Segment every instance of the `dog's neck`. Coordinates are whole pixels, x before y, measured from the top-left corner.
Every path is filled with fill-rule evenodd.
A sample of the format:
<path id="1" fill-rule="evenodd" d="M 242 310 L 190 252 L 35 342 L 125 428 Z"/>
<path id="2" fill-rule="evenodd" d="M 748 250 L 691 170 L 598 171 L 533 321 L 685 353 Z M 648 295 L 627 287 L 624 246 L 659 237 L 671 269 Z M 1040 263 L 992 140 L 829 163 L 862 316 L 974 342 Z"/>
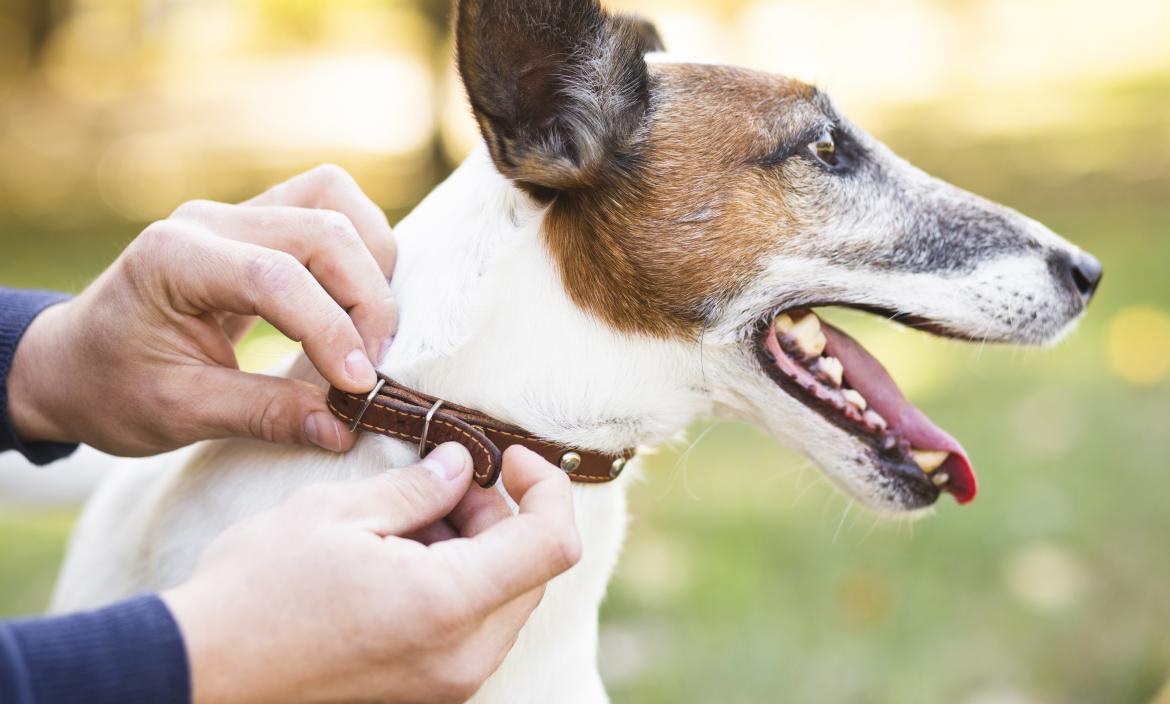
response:
<path id="1" fill-rule="evenodd" d="M 392 286 L 402 315 L 396 340 L 380 369 L 408 386 L 471 407 L 566 444 L 608 451 L 667 440 L 709 409 L 698 345 L 621 335 L 579 310 L 565 293 L 559 272 L 547 253 L 541 233 L 545 210 L 498 173 L 482 147 L 396 228 L 400 254 Z"/>

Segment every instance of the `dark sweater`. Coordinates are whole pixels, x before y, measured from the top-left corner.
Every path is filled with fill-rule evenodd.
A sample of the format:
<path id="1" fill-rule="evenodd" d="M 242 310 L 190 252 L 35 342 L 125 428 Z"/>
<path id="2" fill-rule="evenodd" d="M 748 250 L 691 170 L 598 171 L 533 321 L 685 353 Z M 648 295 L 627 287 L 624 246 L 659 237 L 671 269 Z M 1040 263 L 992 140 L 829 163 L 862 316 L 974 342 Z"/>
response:
<path id="1" fill-rule="evenodd" d="M 0 704 L 55 704 L 67 702 L 82 704 L 185 703 L 190 701 L 190 683 L 186 653 L 179 628 L 164 603 L 156 595 L 143 596 L 93 612 L 12 622 L 0 622 Z M 69 455 L 76 446 L 45 443 L 22 443 L 11 426 L 6 383 L 16 347 L 28 326 L 43 309 L 66 298 L 60 294 L 0 289 L 0 451 L 15 450 L 40 466 Z"/>

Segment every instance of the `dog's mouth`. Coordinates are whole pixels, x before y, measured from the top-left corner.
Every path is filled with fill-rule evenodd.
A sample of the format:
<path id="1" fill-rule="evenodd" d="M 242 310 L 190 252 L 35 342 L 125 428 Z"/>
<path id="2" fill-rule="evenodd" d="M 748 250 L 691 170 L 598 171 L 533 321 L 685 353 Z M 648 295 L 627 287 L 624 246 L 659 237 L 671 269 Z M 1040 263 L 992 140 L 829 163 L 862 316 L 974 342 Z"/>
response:
<path id="1" fill-rule="evenodd" d="M 830 422 L 860 440 L 872 450 L 878 470 L 905 489 L 924 506 L 936 501 L 940 490 L 950 492 L 961 505 L 974 500 L 978 488 L 971 463 L 958 441 L 939 427 L 907 399 L 878 360 L 847 334 L 825 323 L 809 308 L 790 309 L 760 321 L 755 350 L 768 376 L 789 394 Z"/>

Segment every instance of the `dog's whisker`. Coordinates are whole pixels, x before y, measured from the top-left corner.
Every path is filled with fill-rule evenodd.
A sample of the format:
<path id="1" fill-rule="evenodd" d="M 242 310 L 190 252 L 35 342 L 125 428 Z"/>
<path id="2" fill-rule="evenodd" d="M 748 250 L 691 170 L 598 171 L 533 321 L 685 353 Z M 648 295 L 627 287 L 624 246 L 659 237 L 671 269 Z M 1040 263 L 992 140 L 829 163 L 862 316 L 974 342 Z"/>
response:
<path id="1" fill-rule="evenodd" d="M 835 545 L 843 527 L 846 519 L 849 515 L 854 503 L 853 499 L 849 499 L 847 502 L 830 543 Z"/>
<path id="2" fill-rule="evenodd" d="M 668 475 L 670 480 L 666 488 L 658 497 L 658 501 L 663 500 L 673 488 L 680 474 L 683 478 L 684 489 L 690 498 L 696 501 L 703 500 L 692 492 L 686 477 L 686 472 L 689 467 L 688 461 L 690 454 L 711 431 L 723 424 L 719 422 L 712 422 L 697 435 L 678 456 Z"/>
<path id="3" fill-rule="evenodd" d="M 865 544 L 876 529 L 879 524 L 882 520 L 880 516 L 875 515 L 871 517 L 871 525 L 866 532 L 857 543 L 859 546 Z"/>

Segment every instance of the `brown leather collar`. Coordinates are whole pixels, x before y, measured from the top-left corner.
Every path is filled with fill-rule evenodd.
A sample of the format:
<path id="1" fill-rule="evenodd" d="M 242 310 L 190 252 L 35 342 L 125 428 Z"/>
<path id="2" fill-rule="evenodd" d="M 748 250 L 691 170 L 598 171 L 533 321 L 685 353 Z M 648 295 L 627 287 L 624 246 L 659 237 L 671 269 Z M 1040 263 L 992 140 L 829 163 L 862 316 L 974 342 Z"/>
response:
<path id="1" fill-rule="evenodd" d="M 360 428 L 386 436 L 418 443 L 420 455 L 445 442 L 455 441 L 465 446 L 473 458 L 475 480 L 480 486 L 491 487 L 500 476 L 502 451 L 513 444 L 522 445 L 560 467 L 574 481 L 590 483 L 609 482 L 618 477 L 635 451 L 630 448 L 614 455 L 569 447 L 542 439 L 520 428 L 502 422 L 476 411 L 407 388 L 384 376 L 380 376 L 378 385 L 367 396 L 357 395 L 330 388 L 327 400 L 330 410 L 354 431 Z"/>

